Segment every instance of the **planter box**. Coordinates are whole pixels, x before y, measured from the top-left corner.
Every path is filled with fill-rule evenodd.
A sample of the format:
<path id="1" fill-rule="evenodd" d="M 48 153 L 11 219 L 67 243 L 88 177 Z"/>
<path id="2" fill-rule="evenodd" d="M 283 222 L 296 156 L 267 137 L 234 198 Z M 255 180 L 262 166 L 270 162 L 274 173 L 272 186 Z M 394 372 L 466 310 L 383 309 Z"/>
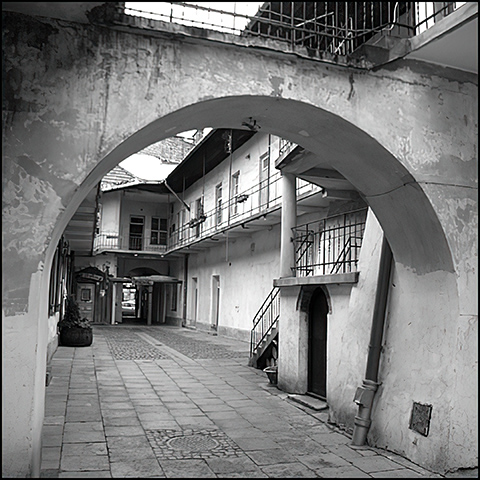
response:
<path id="1" fill-rule="evenodd" d="M 62 346 L 70 346 L 74 347 L 91 346 L 93 339 L 93 330 L 90 328 L 77 328 L 74 327 L 70 328 L 63 328 L 60 332 L 60 341 Z"/>

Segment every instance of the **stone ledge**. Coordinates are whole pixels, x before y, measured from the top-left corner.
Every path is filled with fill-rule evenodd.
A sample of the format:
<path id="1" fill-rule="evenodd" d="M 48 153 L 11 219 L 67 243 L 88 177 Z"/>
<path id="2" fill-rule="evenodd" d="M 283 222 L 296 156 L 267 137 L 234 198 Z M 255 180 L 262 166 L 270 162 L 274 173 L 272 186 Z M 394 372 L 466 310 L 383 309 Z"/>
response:
<path id="1" fill-rule="evenodd" d="M 293 394 L 289 394 L 287 398 L 293 401 L 301 404 L 314 410 L 319 411 L 323 410 L 328 409 L 327 403 L 319 399 L 312 397 L 308 395 Z"/>
<path id="2" fill-rule="evenodd" d="M 288 287 L 308 285 L 333 284 L 353 284 L 358 282 L 359 272 L 350 272 L 350 273 L 326 275 L 322 275 L 303 277 L 287 277 L 278 279 L 274 279 L 273 285 L 276 287 Z"/>

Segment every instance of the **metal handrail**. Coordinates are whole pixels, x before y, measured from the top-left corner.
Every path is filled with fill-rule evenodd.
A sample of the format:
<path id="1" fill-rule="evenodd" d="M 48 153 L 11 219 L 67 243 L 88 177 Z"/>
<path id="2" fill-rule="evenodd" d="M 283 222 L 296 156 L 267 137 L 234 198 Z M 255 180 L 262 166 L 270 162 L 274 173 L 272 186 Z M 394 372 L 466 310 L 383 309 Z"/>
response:
<path id="1" fill-rule="evenodd" d="M 274 286 L 257 312 L 253 320 L 253 327 L 251 331 L 250 344 L 250 357 L 254 354 L 263 341 L 272 330 L 278 321 L 280 314 L 279 288 Z"/>

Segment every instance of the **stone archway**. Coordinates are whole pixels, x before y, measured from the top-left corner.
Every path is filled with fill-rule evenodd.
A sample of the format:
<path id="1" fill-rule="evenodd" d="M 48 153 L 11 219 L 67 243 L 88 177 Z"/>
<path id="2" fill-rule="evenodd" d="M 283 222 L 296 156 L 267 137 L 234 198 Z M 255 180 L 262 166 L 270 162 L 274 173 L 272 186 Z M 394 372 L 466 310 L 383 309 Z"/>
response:
<path id="1" fill-rule="evenodd" d="M 242 123 L 253 117 L 264 132 L 275 134 L 300 145 L 318 155 L 324 155 L 328 152 L 338 152 L 336 167 L 359 191 L 374 209 L 387 235 L 391 237 L 391 246 L 397 261 L 422 274 L 437 271 L 453 271 L 451 255 L 441 225 L 428 199 L 407 169 L 374 139 L 349 122 L 320 108 L 298 101 L 270 97 L 248 96 L 233 96 L 204 101 L 188 106 L 156 120 L 123 141 L 98 162 L 78 188 L 72 192 L 73 184 L 64 198 L 71 197 L 65 209 L 57 207 L 56 212 L 51 211 L 50 225 L 52 229 L 49 245 L 42 259 L 43 268 L 32 275 L 29 287 L 30 295 L 40 299 L 48 296 L 46 287 L 55 245 L 69 220 L 92 187 L 112 168 L 129 155 L 152 143 L 182 131 L 198 127 L 212 127 L 241 128 Z M 37 398 L 44 391 L 41 387 L 45 365 L 42 348 L 38 348 L 35 363 L 37 367 Z M 26 306 L 36 319 L 46 317 L 46 302 L 38 302 L 31 297 Z M 31 351 L 35 351 L 35 344 L 44 342 L 45 333 L 24 327 L 31 335 Z M 392 222 L 392 205 L 399 201 L 403 206 L 402 213 Z M 428 239 L 436 248 L 426 248 L 425 236 L 428 231 Z M 31 360 L 26 360 L 24 364 L 32 364 Z M 39 411 L 38 423 L 42 417 Z"/>

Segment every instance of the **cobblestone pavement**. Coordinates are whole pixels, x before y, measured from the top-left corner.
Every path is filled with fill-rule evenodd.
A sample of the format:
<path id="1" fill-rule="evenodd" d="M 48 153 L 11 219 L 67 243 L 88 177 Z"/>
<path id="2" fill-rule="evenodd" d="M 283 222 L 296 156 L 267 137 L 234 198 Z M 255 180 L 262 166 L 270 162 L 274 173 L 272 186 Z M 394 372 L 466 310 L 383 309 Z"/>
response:
<path id="1" fill-rule="evenodd" d="M 60 478 L 224 478 L 233 477 L 256 478 L 382 478 L 443 477 L 426 470 L 395 454 L 371 447 L 353 448 L 346 434 L 327 423 L 327 414 L 291 401 L 286 394 L 270 384 L 262 371 L 248 367 L 248 344 L 183 328 L 164 326 L 116 326 L 94 327 L 93 346 L 79 348 L 59 347 L 52 360 L 52 380 L 47 388 L 43 440 L 41 477 Z M 464 476 L 477 477 L 478 469 Z M 446 476 L 462 477 L 459 473 Z"/>

